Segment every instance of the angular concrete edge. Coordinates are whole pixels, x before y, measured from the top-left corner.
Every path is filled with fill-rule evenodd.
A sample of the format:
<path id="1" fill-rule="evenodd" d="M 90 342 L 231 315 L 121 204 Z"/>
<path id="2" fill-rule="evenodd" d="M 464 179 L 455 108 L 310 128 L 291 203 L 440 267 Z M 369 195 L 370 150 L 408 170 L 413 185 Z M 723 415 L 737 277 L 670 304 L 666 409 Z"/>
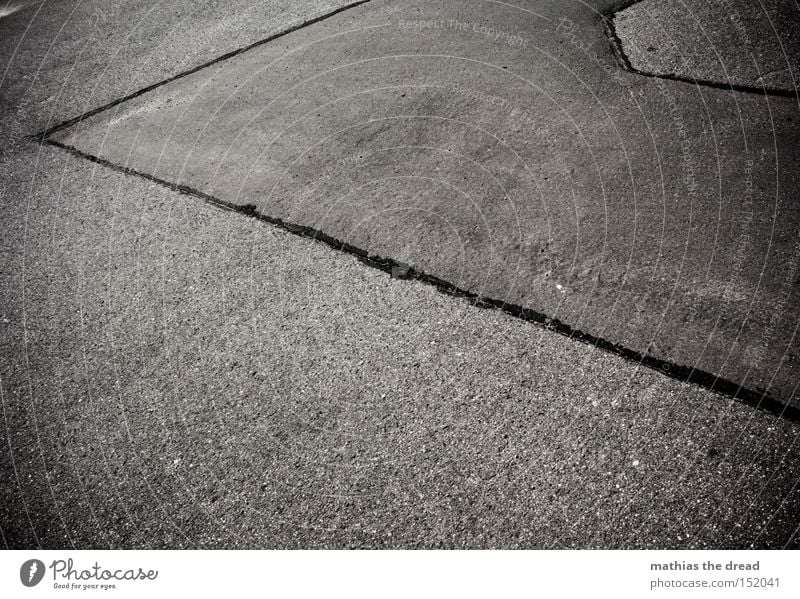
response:
<path id="1" fill-rule="evenodd" d="M 265 38 L 243 47 L 226 53 L 206 62 L 161 81 L 150 85 L 118 99 L 57 124 L 29 137 L 35 141 L 47 141 L 47 138 L 57 132 L 75 125 L 90 117 L 135 98 L 218 63 L 225 61 L 238 55 L 285 36 L 302 28 L 319 22 L 349 9 L 368 3 L 371 0 L 355 0 L 344 5 L 320 14 L 310 19 L 302 20 L 281 29 Z"/>
<path id="2" fill-rule="evenodd" d="M 393 259 L 372 254 L 361 248 L 340 240 L 319 230 L 262 213 L 253 204 L 244 206 L 233 204 L 191 187 L 177 184 L 138 170 L 122 166 L 53 139 L 52 135 L 75 125 L 92 116 L 201 70 L 352 8 L 368 3 L 370 0 L 357 0 L 308 20 L 295 24 L 254 43 L 221 56 L 76 117 L 69 119 L 32 136 L 33 140 L 63 149 L 83 158 L 125 174 L 138 176 L 183 194 L 195 197 L 220 208 L 260 220 L 291 234 L 320 242 L 335 250 L 350 254 L 366 265 L 380 270 L 395 278 L 421 281 L 452 297 L 463 299 L 475 307 L 501 311 L 516 318 L 536 324 L 558 334 L 622 357 L 626 360 L 657 371 L 670 378 L 700 387 L 792 422 L 800 422 L 800 409 L 773 397 L 769 392 L 744 387 L 739 384 L 708 372 L 642 353 L 600 337 L 584 332 L 534 309 L 475 294 L 440 278 Z M 626 1 L 602 15 L 602 21 L 615 54 L 624 69 L 651 77 L 670 78 L 638 72 L 630 66 L 614 27 L 614 15 L 641 0 Z M 712 82 L 710 86 L 728 89 L 737 89 L 729 85 L 717 85 Z M 703 82 L 674 78 L 675 80 L 698 84 Z M 761 89 L 741 90 L 764 93 Z M 781 92 L 777 95 L 795 95 Z"/>
<path id="3" fill-rule="evenodd" d="M 628 72 L 647 77 L 679 82 L 718 89 L 761 95 L 767 95 L 800 99 L 800 89 L 794 91 L 766 86 L 755 86 L 721 82 L 705 79 L 672 74 L 666 74 L 650 72 L 634 67 L 625 51 L 625 46 L 617 31 L 615 20 L 618 14 L 644 0 L 624 0 L 619 4 L 610 8 L 601 15 L 604 29 L 613 53 L 621 68 Z"/>

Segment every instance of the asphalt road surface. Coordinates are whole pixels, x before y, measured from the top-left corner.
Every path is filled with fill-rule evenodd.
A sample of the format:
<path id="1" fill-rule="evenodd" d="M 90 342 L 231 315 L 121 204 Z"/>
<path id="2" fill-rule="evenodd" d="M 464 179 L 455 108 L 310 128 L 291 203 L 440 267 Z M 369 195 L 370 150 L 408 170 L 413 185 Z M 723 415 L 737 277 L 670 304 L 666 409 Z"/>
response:
<path id="1" fill-rule="evenodd" d="M 0 18 L 2 128 L 0 278 L 0 400 L 2 404 L 0 531 L 8 547 L 603 547 L 608 548 L 797 547 L 800 468 L 797 413 L 798 103 L 781 85 L 756 94 L 745 71 L 732 90 L 687 71 L 702 84 L 649 75 L 632 50 L 651 34 L 611 2 L 388 2 L 373 0 L 321 18 L 347 3 L 53 3 L 31 4 Z M 728 44 L 708 47 L 724 56 Z"/>

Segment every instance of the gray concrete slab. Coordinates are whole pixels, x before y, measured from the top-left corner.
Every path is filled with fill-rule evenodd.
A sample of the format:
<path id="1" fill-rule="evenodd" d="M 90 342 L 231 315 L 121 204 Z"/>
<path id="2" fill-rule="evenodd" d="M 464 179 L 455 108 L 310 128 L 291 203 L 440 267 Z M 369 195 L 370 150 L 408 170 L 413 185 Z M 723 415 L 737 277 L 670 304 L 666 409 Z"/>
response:
<path id="1" fill-rule="evenodd" d="M 699 0 L 689 3 L 678 0 L 643 0 L 617 13 L 614 18 L 615 27 L 632 67 L 644 73 L 713 82 L 718 84 L 770 89 L 796 93 L 800 77 L 800 7 L 792 0 L 762 0 L 755 2 L 740 0 Z"/>
<path id="2" fill-rule="evenodd" d="M 3 110 L 0 133 L 0 544 L 16 548 L 279 547 L 798 547 L 798 425 L 665 377 L 497 312 L 479 310 L 415 282 L 397 281 L 338 252 L 143 180 L 31 141 L 26 135 L 251 42 L 323 7 L 297 3 L 61 2 L 0 20 L 0 39 L 10 76 L 0 86 Z M 98 34 L 92 16 L 99 10 L 108 15 Z"/>
<path id="3" fill-rule="evenodd" d="M 790 402 L 798 400 L 798 213 L 796 209 L 799 135 L 797 101 L 712 89 L 623 72 L 615 60 L 600 19 L 608 4 L 543 2 L 529 8 L 487 3 L 373 1 L 172 82 L 53 134 L 51 139 L 85 153 L 240 206 L 254 205 L 263 214 L 313 228 L 375 254 L 399 260 L 471 292 L 534 309 L 590 334 L 675 364 L 708 372 Z"/>

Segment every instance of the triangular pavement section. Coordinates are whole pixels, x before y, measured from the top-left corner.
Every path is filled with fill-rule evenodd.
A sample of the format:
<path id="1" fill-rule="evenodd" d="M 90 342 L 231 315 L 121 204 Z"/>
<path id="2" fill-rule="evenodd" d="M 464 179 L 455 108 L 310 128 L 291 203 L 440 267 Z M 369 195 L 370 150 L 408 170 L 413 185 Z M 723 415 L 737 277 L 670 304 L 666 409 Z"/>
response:
<path id="1" fill-rule="evenodd" d="M 612 2 L 407 2 L 371 0 L 174 80 L 50 134 L 49 140 L 111 163 L 288 223 L 307 227 L 480 296 L 530 309 L 608 346 L 618 343 L 629 356 L 646 356 L 672 375 L 714 387 L 715 375 L 746 388 L 752 403 L 764 392 L 785 403 L 796 402 L 799 258 L 797 100 L 717 89 L 638 75 L 621 69 L 606 30 Z"/>

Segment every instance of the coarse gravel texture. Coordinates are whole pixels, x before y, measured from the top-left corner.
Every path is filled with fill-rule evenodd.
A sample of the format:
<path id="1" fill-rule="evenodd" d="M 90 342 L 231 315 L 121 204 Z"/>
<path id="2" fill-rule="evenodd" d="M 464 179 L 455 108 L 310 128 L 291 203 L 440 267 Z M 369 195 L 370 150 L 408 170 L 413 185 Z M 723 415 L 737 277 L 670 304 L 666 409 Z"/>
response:
<path id="1" fill-rule="evenodd" d="M 79 547 L 631 547 L 771 547 L 795 544 L 798 427 L 496 312 L 476 309 L 422 284 L 394 280 L 320 244 L 281 233 L 259 222 L 48 149 L 27 206 L 8 207 L 29 230 L 25 260 L 4 288 L 24 288 L 24 301 L 4 309 L 3 435 L 14 451 L 6 465 L 2 521 L 6 541 L 14 546 Z"/>
<path id="2" fill-rule="evenodd" d="M 586 333 L 671 363 L 670 368 L 696 369 L 724 379 L 798 407 L 800 371 L 800 213 L 796 210 L 800 155 L 797 101 L 701 87 L 621 71 L 598 18 L 604 3 L 537 2 L 533 12 L 490 2 L 374 0 L 171 82 L 49 135 L 48 139 L 81 152 L 288 222 L 310 227 L 376 255 L 394 259 L 479 295 L 535 310 Z"/>
<path id="3" fill-rule="evenodd" d="M 291 9 L 268 4 L 112 4 L 62 2 L 27 8 L 0 20 L 0 44 L 15 49 L 0 90 L 3 108 L 0 264 L 0 439 L 0 534 L 10 548 L 529 547 L 798 547 L 798 426 L 493 311 L 480 310 L 417 282 L 397 281 L 319 243 L 289 235 L 260 222 L 26 139 L 27 135 L 253 41 L 324 6 Z M 32 22 L 24 38 L 12 18 Z M 100 9 L 106 17 L 99 29 L 93 23 Z"/>

